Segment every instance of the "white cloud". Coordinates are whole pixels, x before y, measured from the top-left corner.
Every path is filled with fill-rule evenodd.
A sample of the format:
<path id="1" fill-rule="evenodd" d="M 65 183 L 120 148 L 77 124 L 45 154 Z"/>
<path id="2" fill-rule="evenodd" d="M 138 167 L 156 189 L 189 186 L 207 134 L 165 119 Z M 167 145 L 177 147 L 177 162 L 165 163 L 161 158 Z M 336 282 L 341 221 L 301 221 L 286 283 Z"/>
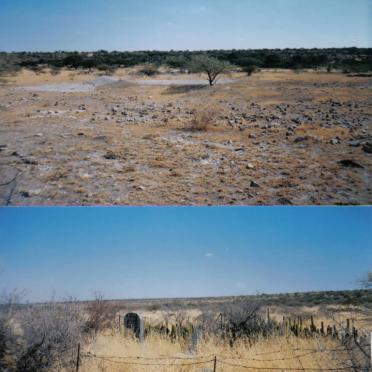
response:
<path id="1" fill-rule="evenodd" d="M 206 252 L 204 256 L 208 258 L 210 258 L 214 256 L 214 254 L 210 252 L 207 252 L 207 254 Z"/>

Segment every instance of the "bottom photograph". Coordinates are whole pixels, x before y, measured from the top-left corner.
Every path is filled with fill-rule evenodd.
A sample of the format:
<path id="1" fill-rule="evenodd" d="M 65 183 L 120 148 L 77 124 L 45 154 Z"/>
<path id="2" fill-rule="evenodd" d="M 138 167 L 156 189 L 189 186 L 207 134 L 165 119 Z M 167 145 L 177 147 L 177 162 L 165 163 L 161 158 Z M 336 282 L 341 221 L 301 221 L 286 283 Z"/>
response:
<path id="1" fill-rule="evenodd" d="M 367 207 L 132 207 L 0 208 L 0 371 L 147 371 L 209 372 L 256 371 L 371 371 L 372 303 L 372 209 Z"/>

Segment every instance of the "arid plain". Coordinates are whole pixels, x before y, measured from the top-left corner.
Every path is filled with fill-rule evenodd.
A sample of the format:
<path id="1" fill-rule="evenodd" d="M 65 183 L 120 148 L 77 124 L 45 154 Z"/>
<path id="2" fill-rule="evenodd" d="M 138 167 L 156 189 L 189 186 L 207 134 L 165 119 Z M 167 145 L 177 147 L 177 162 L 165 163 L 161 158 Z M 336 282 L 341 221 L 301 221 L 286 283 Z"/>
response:
<path id="1" fill-rule="evenodd" d="M 0 196 L 2 205 L 287 205 L 370 204 L 372 200 L 371 185 L 371 93 L 372 77 L 311 71 L 263 70 L 250 76 L 237 71 L 225 74 L 215 86 L 210 88 L 202 75 L 181 73 L 164 68 L 159 75 L 149 78 L 138 74 L 138 68 L 118 69 L 113 76 L 101 76 L 95 71 L 64 70 L 54 75 L 47 68 L 42 74 L 24 70 L 16 75 L 2 77 L 0 84 Z"/>

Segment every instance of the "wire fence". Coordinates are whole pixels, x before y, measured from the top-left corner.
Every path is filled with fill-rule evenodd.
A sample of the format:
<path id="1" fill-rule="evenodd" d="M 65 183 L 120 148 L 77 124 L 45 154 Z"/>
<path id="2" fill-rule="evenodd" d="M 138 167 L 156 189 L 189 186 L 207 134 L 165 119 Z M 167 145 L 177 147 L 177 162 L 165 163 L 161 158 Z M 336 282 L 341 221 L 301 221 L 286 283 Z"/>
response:
<path id="1" fill-rule="evenodd" d="M 270 355 L 283 352 L 283 350 L 270 351 L 263 353 L 257 353 L 248 358 L 209 354 L 196 356 L 156 356 L 152 357 L 148 356 L 130 356 L 98 355 L 91 352 L 80 352 L 80 347 L 79 345 L 76 363 L 76 371 L 78 372 L 84 361 L 92 358 L 101 361 L 121 365 L 133 366 L 172 367 L 187 367 L 204 365 L 208 365 L 213 368 L 209 371 L 217 372 L 219 366 L 223 366 L 232 367 L 236 370 L 279 371 L 362 371 L 370 371 L 369 367 L 362 363 L 349 365 L 345 363 L 336 367 L 322 367 L 312 368 L 302 367 L 301 358 L 319 353 L 329 353 L 349 352 L 358 350 L 362 347 L 367 347 L 370 345 L 357 345 L 352 347 L 345 346 L 331 349 L 318 349 L 298 348 L 286 349 L 286 351 L 301 352 L 301 354 L 292 355 L 287 357 L 269 358 L 256 358 L 257 356 Z M 260 362 L 264 363 L 271 362 L 284 362 L 297 359 L 301 367 L 259 366 L 250 365 L 249 362 Z M 367 359 L 372 356 L 366 354 Z"/>

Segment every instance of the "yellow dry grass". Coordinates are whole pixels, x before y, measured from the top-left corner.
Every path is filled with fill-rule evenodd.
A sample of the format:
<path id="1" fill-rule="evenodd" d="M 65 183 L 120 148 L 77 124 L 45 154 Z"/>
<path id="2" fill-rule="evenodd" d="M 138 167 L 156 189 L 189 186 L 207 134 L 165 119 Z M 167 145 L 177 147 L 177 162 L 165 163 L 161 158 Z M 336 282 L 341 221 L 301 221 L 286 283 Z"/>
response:
<path id="1" fill-rule="evenodd" d="M 333 369 L 338 368 L 339 363 L 348 358 L 343 351 L 337 351 L 337 358 L 329 351 L 341 349 L 336 340 L 328 339 L 303 339 L 292 337 L 276 337 L 262 340 L 250 346 L 244 342 L 236 342 L 232 348 L 216 339 L 211 338 L 200 341 L 195 352 L 190 352 L 190 345 L 181 340 L 173 342 L 168 339 L 158 335 L 151 335 L 146 338 L 145 342 L 139 343 L 129 336 L 125 336 L 117 332 L 110 332 L 100 335 L 83 348 L 81 370 L 83 372 L 101 372 L 105 371 L 122 372 L 145 372 L 160 371 L 169 372 L 173 371 L 182 372 L 213 371 L 213 358 L 217 357 L 217 371 L 229 372 L 247 370 L 236 365 L 252 367 L 251 371 L 263 371 L 267 368 L 278 368 L 278 370 L 295 369 L 301 370 L 326 368 Z M 200 364 L 192 364 L 200 361 Z M 85 355 L 96 355 L 89 357 Z"/>

